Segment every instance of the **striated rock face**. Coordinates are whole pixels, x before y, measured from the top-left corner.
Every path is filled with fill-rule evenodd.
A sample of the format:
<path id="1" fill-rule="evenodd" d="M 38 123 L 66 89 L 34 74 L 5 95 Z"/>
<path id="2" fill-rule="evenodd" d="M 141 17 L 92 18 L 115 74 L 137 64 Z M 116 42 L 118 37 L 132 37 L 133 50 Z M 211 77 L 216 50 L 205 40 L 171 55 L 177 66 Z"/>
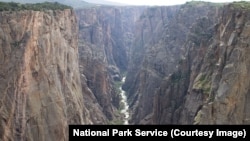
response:
<path id="1" fill-rule="evenodd" d="M 240 8 L 235 6 L 237 4 L 231 4 L 212 11 L 206 17 L 197 20 L 190 30 L 189 36 L 185 46 L 187 49 L 186 57 L 180 62 L 177 71 L 164 81 L 162 83 L 157 93 L 155 102 L 156 108 L 154 112 L 154 122 L 161 124 L 169 123 L 186 124 L 249 124 L 249 106 L 248 102 L 249 98 L 249 87 L 248 70 L 249 64 L 248 53 L 249 27 L 248 29 L 249 17 L 249 10 Z"/>
<path id="2" fill-rule="evenodd" d="M 167 26 L 173 18 L 177 16 L 177 12 L 179 7 L 153 7 L 145 10 L 137 22 L 136 34 L 135 38 L 134 47 L 132 48 L 131 59 L 129 65 L 128 71 L 125 84 L 123 87 L 127 92 L 130 105 L 132 109 L 132 116 L 131 123 L 143 123 L 139 121 L 151 115 L 153 108 L 152 101 L 155 90 L 158 86 L 162 76 L 166 75 L 167 72 L 164 72 L 165 67 L 173 65 L 171 61 L 174 63 L 175 60 L 169 60 L 167 58 L 171 53 L 166 51 L 163 45 L 164 40 L 161 40 L 164 34 L 164 26 Z M 173 30 L 170 27 L 169 30 Z"/>
<path id="3" fill-rule="evenodd" d="M 186 97 L 185 103 L 182 107 L 188 107 L 182 114 L 184 117 L 189 116 L 188 112 L 192 110 L 189 105 L 195 100 L 190 98 L 196 95 L 200 95 L 204 98 L 200 100 L 200 107 L 195 107 L 196 113 L 194 114 L 195 118 L 188 120 L 182 119 L 181 122 L 188 123 L 194 122 L 196 124 L 249 124 L 250 115 L 249 104 L 249 83 L 250 79 L 248 78 L 249 72 L 249 63 L 250 65 L 249 53 L 250 25 L 249 27 L 250 19 L 250 10 L 237 5 L 241 3 L 233 3 L 226 6 L 220 11 L 218 24 L 215 27 L 216 32 L 211 39 L 214 39 L 207 45 L 204 59 L 200 61 L 201 65 L 198 71 L 192 70 L 191 75 L 196 73 L 195 78 L 189 87 L 190 94 Z M 197 66 L 193 64 L 192 67 Z"/>
<path id="4" fill-rule="evenodd" d="M 224 6 L 206 3 L 188 3 L 179 7 L 168 7 L 149 9 L 146 10 L 138 22 L 138 28 L 132 58 L 129 64 L 127 78 L 124 87 L 128 93 L 130 104 L 132 108 L 132 116 L 131 123 L 140 124 L 249 124 L 249 81 L 248 77 L 249 71 L 249 59 L 248 55 L 249 37 L 249 10 L 246 5 L 243 6 L 238 3 L 234 3 Z M 155 15 L 164 15 L 160 17 Z"/>
<path id="5" fill-rule="evenodd" d="M 195 21 L 200 18 L 207 15 L 209 10 L 213 10 L 208 5 L 202 3 L 196 6 L 188 5 L 165 7 L 157 7 L 149 8 L 141 15 L 141 19 L 137 23 L 138 27 L 136 33 L 135 45 L 132 52 L 132 58 L 129 66 L 128 73 L 124 88 L 128 93 L 130 104 L 133 113 L 131 123 L 142 124 L 156 123 L 153 119 L 154 114 L 153 114 L 156 109 L 158 103 L 157 99 L 158 95 L 156 94 L 158 89 L 161 85 L 162 81 L 173 73 L 177 69 L 177 65 L 180 60 L 185 57 L 186 48 L 183 46 L 187 39 L 190 28 Z M 165 108 L 162 112 L 170 113 Z M 174 89 L 178 90 L 178 86 Z M 159 100 L 163 97 L 159 96 Z"/>
<path id="6" fill-rule="evenodd" d="M 204 76 L 200 76 L 199 80 L 200 79 L 205 82 L 194 84 L 195 78 L 201 66 L 204 62 L 202 61 L 209 62 L 204 69 L 210 73 L 210 67 L 214 66 L 212 62 L 214 58 L 210 55 L 205 55 L 207 49 L 209 45 L 212 41 L 212 37 L 215 33 L 214 27 L 218 20 L 217 16 L 220 10 L 215 7 L 210 7 L 205 17 L 197 18 L 191 26 L 187 34 L 187 39 L 183 46 L 186 52 L 184 56 L 178 61 L 176 65 L 176 69 L 168 76 L 164 78 L 155 94 L 155 99 L 154 103 L 155 107 L 153 117 L 153 122 L 160 124 L 192 124 L 192 120 L 193 120 L 198 108 L 203 104 L 203 100 L 207 98 L 205 94 L 200 93 L 207 93 L 209 90 L 206 80 L 204 80 Z M 189 89 L 193 90 L 191 85 L 195 85 L 196 88 L 201 86 L 205 89 L 202 90 L 194 88 L 192 97 Z M 187 101 L 188 105 L 183 106 Z M 183 114 L 186 113 L 187 115 Z"/>
<path id="7" fill-rule="evenodd" d="M 77 43 L 78 31 L 75 13 L 71 10 L 65 10 L 63 11 L 49 11 L 41 12 L 37 11 L 1 12 L 0 15 L 0 89 L 0 140 L 35 140 L 44 141 L 67 140 L 68 124 L 83 124 L 92 123 L 89 117 L 88 112 L 84 105 L 78 63 L 78 48 Z"/>
<path id="8" fill-rule="evenodd" d="M 122 75 L 126 74 L 126 81 L 123 88 L 127 93 L 131 114 L 130 124 L 249 124 L 250 114 L 249 104 L 250 100 L 249 91 L 250 86 L 249 69 L 250 12 L 249 8 L 235 3 L 224 6 L 201 2 L 192 2 L 184 5 L 167 7 L 98 7 L 86 9 L 76 10 L 77 18 L 72 10 L 56 11 L 24 11 L 0 12 L 0 140 L 39 140 L 43 141 L 58 140 L 67 140 L 68 135 L 67 124 L 112 124 L 119 123 L 119 98 L 114 82 L 120 80 Z"/>
<path id="9" fill-rule="evenodd" d="M 119 96 L 116 90 L 113 85 L 113 81 L 121 81 L 121 73 L 127 70 L 128 61 L 129 57 L 129 50 L 132 45 L 133 40 L 134 36 L 135 22 L 138 18 L 143 8 L 123 7 L 96 7 L 98 8 L 81 9 L 76 11 L 79 23 L 79 43 L 80 65 L 81 78 L 83 83 L 83 88 L 88 88 L 88 100 L 87 104 L 90 110 L 92 118 L 95 124 L 104 124 L 114 120 L 118 117 L 119 100 Z"/>

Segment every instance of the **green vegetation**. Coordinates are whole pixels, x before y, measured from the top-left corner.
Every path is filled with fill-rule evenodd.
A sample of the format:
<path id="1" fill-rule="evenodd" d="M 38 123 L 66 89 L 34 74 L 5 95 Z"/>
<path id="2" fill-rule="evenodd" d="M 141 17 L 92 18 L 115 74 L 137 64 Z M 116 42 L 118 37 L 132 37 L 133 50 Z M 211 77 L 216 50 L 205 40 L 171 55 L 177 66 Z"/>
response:
<path id="1" fill-rule="evenodd" d="M 117 95 L 119 95 L 121 92 L 120 87 L 121 87 L 123 83 L 120 81 L 114 81 L 114 85 L 113 85 L 115 89 Z"/>
<path id="2" fill-rule="evenodd" d="M 191 2 L 186 2 L 186 5 L 189 6 L 199 6 L 203 5 L 214 6 L 221 7 L 225 5 L 225 3 L 215 3 L 200 1 L 189 1 Z M 250 10 L 250 2 L 244 1 L 239 1 L 235 2 L 229 4 L 232 5 L 234 8 L 239 9 L 243 9 Z"/>
<path id="3" fill-rule="evenodd" d="M 8 3 L 2 2 L 0 2 L 0 11 L 13 11 L 30 10 L 38 11 L 51 10 L 57 10 L 72 9 L 72 7 L 61 4 L 57 2 L 52 3 L 48 2 L 32 4 L 21 4 L 13 2 Z"/>
<path id="4" fill-rule="evenodd" d="M 216 6 L 220 7 L 226 4 L 222 3 L 214 3 L 202 1 L 190 1 L 185 3 L 187 4 L 185 5 L 190 6 L 200 6 L 204 5 L 211 6 Z"/>
<path id="5" fill-rule="evenodd" d="M 124 103 L 120 101 L 119 105 L 120 103 L 118 111 L 121 113 L 121 109 L 122 111 L 125 107 L 125 104 Z"/>
<path id="6" fill-rule="evenodd" d="M 123 123 L 122 119 L 116 118 L 118 119 L 115 119 L 109 122 L 108 125 L 123 125 Z"/>
<path id="7" fill-rule="evenodd" d="M 208 4 L 210 2 L 198 1 L 188 1 L 190 2 L 186 2 L 186 4 L 192 6 L 204 4 Z"/>
<path id="8" fill-rule="evenodd" d="M 114 120 L 108 121 L 108 123 L 106 124 L 111 125 L 123 125 L 122 115 L 120 110 L 115 110 L 115 114 L 113 115 L 117 115 L 116 118 L 112 119 Z"/>
<path id="9" fill-rule="evenodd" d="M 116 108 L 118 108 L 116 112 L 118 112 L 114 115 L 121 115 L 115 119 L 109 122 L 108 124 L 115 125 L 122 125 L 123 123 L 123 118 L 121 116 L 124 116 L 124 114 L 120 112 L 125 108 L 125 104 L 120 100 L 122 99 L 121 92 L 122 94 L 121 88 L 123 84 L 123 82 L 121 81 L 113 81 L 113 87 L 115 90 L 116 97 L 117 95 L 119 98 L 119 107 Z M 125 77 L 127 72 L 121 72 L 121 77 L 122 79 L 124 75 Z"/>
<path id="10" fill-rule="evenodd" d="M 114 81 L 114 85 L 112 86 L 114 86 L 116 95 L 120 97 L 121 100 L 120 92 L 121 94 L 121 89 L 120 88 L 122 87 L 123 83 L 120 81 Z M 119 112 L 123 109 L 124 109 L 124 105 L 125 107 L 124 102 L 123 104 L 120 100 L 119 105 L 119 110 L 118 108 Z"/>
<path id="11" fill-rule="evenodd" d="M 202 90 L 203 93 L 208 94 L 210 93 L 211 87 L 211 80 L 210 82 L 206 75 L 200 74 L 196 77 L 193 88 L 198 90 Z"/>
<path id="12" fill-rule="evenodd" d="M 244 1 L 238 1 L 240 2 L 235 2 L 231 3 L 232 6 L 237 9 L 243 9 L 250 10 L 250 2 Z"/>
<path id="13" fill-rule="evenodd" d="M 2 0 L 0 1 L 7 2 L 12 2 L 24 4 L 29 3 L 29 4 L 42 3 L 46 1 L 51 2 L 58 2 L 63 4 L 66 5 L 76 8 L 87 8 L 92 7 L 97 5 L 90 3 L 80 0 Z"/>

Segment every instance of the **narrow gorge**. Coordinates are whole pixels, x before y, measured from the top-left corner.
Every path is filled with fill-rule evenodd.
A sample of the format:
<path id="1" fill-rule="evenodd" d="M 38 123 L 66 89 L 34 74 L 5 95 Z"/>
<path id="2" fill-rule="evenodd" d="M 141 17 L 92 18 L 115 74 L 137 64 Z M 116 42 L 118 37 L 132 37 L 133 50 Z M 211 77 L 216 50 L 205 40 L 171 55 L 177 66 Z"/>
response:
<path id="1" fill-rule="evenodd" d="M 133 125 L 144 124 L 178 124 L 182 125 L 191 124 L 250 124 L 250 118 L 250 47 L 250 3 L 245 1 L 229 3 L 213 3 L 197 1 L 188 2 L 182 5 L 168 6 L 117 6 L 85 4 L 84 8 L 74 1 L 70 2 L 64 0 L 64 4 L 72 4 L 73 8 L 58 3 L 22 4 L 13 3 L 7 4 L 0 2 L 0 141 L 31 141 L 35 140 L 42 141 L 68 140 L 68 124 L 114 125 L 127 124 Z"/>

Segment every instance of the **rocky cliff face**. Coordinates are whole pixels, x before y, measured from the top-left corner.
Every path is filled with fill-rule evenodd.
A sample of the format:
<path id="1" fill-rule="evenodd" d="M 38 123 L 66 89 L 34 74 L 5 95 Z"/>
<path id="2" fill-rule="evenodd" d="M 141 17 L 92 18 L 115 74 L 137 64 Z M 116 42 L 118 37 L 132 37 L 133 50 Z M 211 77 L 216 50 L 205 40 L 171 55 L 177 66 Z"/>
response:
<path id="1" fill-rule="evenodd" d="M 155 118 L 157 123 L 169 123 L 192 124 L 248 124 L 249 122 L 248 94 L 249 80 L 247 75 L 248 71 L 248 58 L 246 54 L 248 52 L 247 45 L 248 32 L 249 12 L 248 10 L 236 7 L 234 3 L 219 9 L 220 10 L 212 15 L 208 15 L 208 18 L 198 20 L 192 27 L 189 34 L 188 42 L 186 42 L 186 46 L 188 49 L 186 57 L 182 62 L 179 69 L 167 80 L 163 82 L 158 92 L 157 91 L 158 97 L 155 103 L 158 103 Z M 174 91 L 170 91 L 177 87 L 178 87 L 182 94 L 181 103 L 176 103 L 173 99 L 173 93 L 178 96 L 180 93 Z M 163 107 L 172 107 L 169 113 L 165 112 Z M 170 79 L 174 77 L 173 76 L 179 74 L 178 81 Z M 160 98 L 161 95 L 166 97 L 163 99 L 171 99 L 171 101 L 167 100 L 167 102 Z M 165 117 L 172 117 L 171 121 Z M 213 17 L 218 20 L 213 21 Z M 182 76 L 187 76 L 188 80 Z"/>
<path id="2" fill-rule="evenodd" d="M 195 19 L 189 29 L 187 33 L 186 40 L 182 46 L 184 48 L 185 52 L 184 56 L 176 63 L 176 67 L 174 71 L 168 76 L 164 78 L 156 92 L 154 102 L 155 108 L 153 114 L 153 123 L 164 124 L 193 124 L 192 120 L 193 120 L 198 108 L 203 104 L 203 100 L 207 98 L 205 94 L 199 94 L 202 93 L 206 93 L 210 90 L 206 80 L 204 80 L 204 76 L 200 77 L 204 83 L 198 83 L 196 87 L 202 87 L 202 90 L 198 89 L 194 89 L 190 88 L 194 84 L 194 80 L 201 66 L 205 62 L 209 63 L 205 66 L 205 71 L 209 72 L 213 65 L 213 56 L 209 55 L 205 55 L 209 45 L 212 41 L 212 37 L 216 32 L 214 28 L 219 18 L 217 17 L 220 10 L 218 7 L 213 6 L 206 9 L 207 13 L 202 17 Z M 190 90 L 188 89 L 192 89 L 194 93 L 190 98 Z M 188 105 L 182 106 L 189 100 Z M 189 101 L 191 99 L 192 102 Z"/>
<path id="3" fill-rule="evenodd" d="M 130 124 L 249 124 L 250 115 L 249 106 L 250 97 L 249 92 L 250 79 L 248 79 L 250 58 L 249 59 L 250 17 L 249 4 L 234 3 L 224 6 L 200 2 L 192 2 L 181 6 L 140 8 L 136 7 L 99 7 L 77 10 L 77 18 L 72 10 L 38 11 L 18 11 L 0 12 L 0 97 L 0 140 L 67 140 L 67 130 L 68 124 L 103 124 L 116 123 L 120 116 L 118 111 L 119 103 L 119 97 L 114 86 L 114 81 L 120 80 L 122 73 L 127 72 L 125 85 L 123 87 L 127 92 L 132 115 Z"/>
<path id="4" fill-rule="evenodd" d="M 142 8 L 124 7 L 97 7 L 95 8 L 82 9 L 76 11 L 79 23 L 79 43 L 80 65 L 80 69 L 82 80 L 86 82 L 83 87 L 89 88 L 89 99 L 87 103 L 92 110 L 92 114 L 94 119 L 94 123 L 99 124 L 104 124 L 110 121 L 115 120 L 118 116 L 119 100 L 119 96 L 114 86 L 114 81 L 120 81 L 122 72 L 126 71 L 128 63 L 129 50 L 132 45 L 134 34 L 133 34 L 135 22 L 139 16 Z"/>
<path id="5" fill-rule="evenodd" d="M 231 45 L 235 40 L 236 36 L 235 30 L 229 31 L 225 27 L 231 24 L 228 19 L 221 25 L 222 20 L 231 15 L 242 15 L 240 11 L 248 11 L 240 9 L 239 5 L 237 11 L 229 12 L 233 7 L 201 2 L 191 2 L 184 5 L 167 7 L 153 7 L 137 9 L 132 7 L 118 8 L 103 7 L 80 10 L 77 11 L 80 33 L 79 37 L 80 41 L 79 47 L 80 57 L 80 68 L 85 87 L 89 88 L 89 107 L 96 107 L 92 112 L 95 118 L 95 123 L 105 123 L 116 118 L 119 99 L 116 95 L 115 89 L 112 86 L 113 80 L 120 80 L 120 73 L 127 70 L 126 84 L 123 87 L 127 92 L 132 115 L 130 122 L 132 124 L 194 124 L 202 123 L 202 117 L 208 117 L 215 118 L 214 115 L 203 115 L 207 109 L 207 104 L 215 101 L 216 90 L 219 84 L 218 75 L 223 73 L 214 72 L 225 56 L 220 54 L 222 49 L 216 47 L 224 45 L 229 41 Z M 223 118 L 223 122 L 209 122 L 204 118 L 205 123 L 231 123 Z M 238 29 L 246 21 L 241 20 L 241 24 L 236 24 Z M 219 40 L 224 36 L 228 36 L 225 41 Z M 233 31 L 234 35 L 229 35 Z M 96 117 L 96 113 L 101 114 Z M 220 71 L 224 70 L 220 67 Z M 95 106 L 91 105 L 95 102 Z"/>
<path id="6" fill-rule="evenodd" d="M 218 17 L 219 21 L 215 28 L 215 33 L 212 37 L 205 50 L 203 60 L 200 60 L 201 65 L 198 71 L 193 69 L 190 76 L 195 76 L 190 85 L 188 91 L 190 92 L 185 101 L 183 107 L 189 107 L 182 112 L 181 116 L 185 117 L 188 116 L 190 117 L 194 115 L 194 119 L 180 121 L 185 123 L 206 124 L 249 124 L 249 80 L 248 76 L 249 72 L 249 42 L 250 34 L 249 26 L 250 18 L 249 4 L 237 3 L 227 5 L 222 9 Z M 187 113 L 192 110 L 189 105 L 195 101 L 200 101 L 199 107 L 193 107 L 192 111 L 196 110 L 195 114 L 191 112 L 193 114 Z M 199 95 L 204 98 L 197 100 L 189 97 L 194 97 Z M 193 64 L 192 67 L 197 66 Z M 198 75 L 192 75 L 196 73 Z"/>
<path id="7" fill-rule="evenodd" d="M 192 124 L 249 124 L 248 92 L 249 86 L 249 80 L 247 77 L 248 72 L 249 60 L 246 54 L 248 51 L 248 34 L 249 10 L 243 8 L 236 3 L 215 9 L 218 9 L 213 11 L 210 10 L 208 16 L 201 19 L 198 19 L 195 24 L 191 27 L 188 39 L 185 45 L 187 52 L 185 59 L 182 60 L 177 71 L 164 81 L 161 85 L 157 93 L 155 104 L 157 108 L 154 113 L 155 124 L 156 123 L 162 124 L 167 123 Z"/>
<path id="8" fill-rule="evenodd" d="M 49 10 L 44 12 L 38 11 L 12 11 L 0 12 L 0 68 L 0 94 L 1 98 L 0 105 L 0 140 L 38 140 L 42 141 L 67 140 L 68 124 L 83 124 L 92 123 L 89 117 L 88 112 L 84 105 L 84 101 L 81 86 L 80 76 L 78 64 L 78 31 L 76 18 L 74 12 L 71 10 L 58 11 L 58 10 L 53 11 Z"/>
<path id="9" fill-rule="evenodd" d="M 141 18 L 138 22 L 137 35 L 135 40 L 135 44 L 132 56 L 133 56 L 130 63 L 126 82 L 124 86 L 125 90 L 127 90 L 129 96 L 130 106 L 132 107 L 132 111 L 133 115 L 131 121 L 133 123 L 144 123 L 142 124 L 154 123 L 151 116 L 154 116 L 154 100 L 156 96 L 156 92 L 160 86 L 162 81 L 175 71 L 177 67 L 178 62 L 184 57 L 186 50 L 184 46 L 188 36 L 188 32 L 195 21 L 200 18 L 207 15 L 208 11 L 212 10 L 209 5 L 202 3 L 197 5 L 187 4 L 182 6 L 162 7 L 155 7 L 147 9 L 141 16 Z"/>
<path id="10" fill-rule="evenodd" d="M 249 80 L 247 77 L 249 60 L 247 56 L 248 50 L 248 37 L 249 10 L 247 4 L 235 3 L 223 6 L 214 4 L 194 2 L 196 3 L 188 3 L 180 7 L 168 7 L 148 9 L 146 13 L 137 24 L 142 28 L 138 28 L 135 45 L 131 61 L 129 67 L 126 83 L 124 87 L 128 92 L 130 104 L 132 108 L 132 116 L 131 123 L 142 124 L 249 124 L 249 106 L 248 102 L 249 98 Z"/>

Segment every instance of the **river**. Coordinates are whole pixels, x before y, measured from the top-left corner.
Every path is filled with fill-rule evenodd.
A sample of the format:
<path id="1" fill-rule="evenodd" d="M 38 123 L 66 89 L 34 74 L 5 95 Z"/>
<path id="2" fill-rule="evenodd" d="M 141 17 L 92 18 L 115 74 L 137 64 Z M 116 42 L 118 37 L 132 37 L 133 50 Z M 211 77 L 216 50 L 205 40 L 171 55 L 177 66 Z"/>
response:
<path id="1" fill-rule="evenodd" d="M 124 109 L 121 109 L 121 113 L 124 114 L 123 123 L 124 125 L 128 125 L 129 117 L 130 117 L 129 112 L 129 106 L 127 101 L 127 97 L 124 90 L 122 89 L 122 85 L 121 86 L 120 88 L 119 88 L 121 92 L 120 94 L 121 96 L 121 102 L 123 106 L 122 108 Z M 127 77 L 123 77 L 122 80 L 122 84 L 124 83 L 126 78 Z"/>

